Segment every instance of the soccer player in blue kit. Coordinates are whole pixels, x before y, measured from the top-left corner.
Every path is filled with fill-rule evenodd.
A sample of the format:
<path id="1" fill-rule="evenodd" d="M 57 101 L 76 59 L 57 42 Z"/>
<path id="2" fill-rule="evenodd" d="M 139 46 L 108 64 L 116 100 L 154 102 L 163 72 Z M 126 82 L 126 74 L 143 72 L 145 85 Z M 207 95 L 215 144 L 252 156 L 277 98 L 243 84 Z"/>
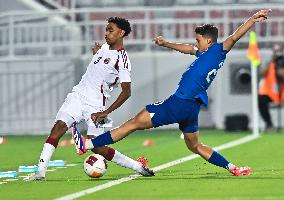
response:
<path id="1" fill-rule="evenodd" d="M 133 118 L 129 120 L 120 126 L 97 137 L 92 139 L 86 139 L 78 132 L 74 135 L 75 145 L 81 155 L 88 150 L 98 147 L 114 143 L 122 139 L 137 130 L 141 130 L 175 123 L 179 123 L 179 129 L 183 132 L 185 142 L 189 150 L 199 155 L 210 163 L 226 169 L 235 176 L 251 175 L 251 169 L 248 167 L 238 167 L 228 161 L 221 155 L 210 147 L 204 144 L 199 141 L 198 120 L 198 116 L 201 105 L 206 106 L 208 103 L 207 90 L 210 85 L 217 74 L 218 70 L 222 67 L 227 54 L 238 40 L 256 23 L 267 19 L 270 9 L 265 9 L 257 12 L 244 23 L 231 35 L 221 43 L 217 43 L 218 30 L 215 26 L 208 24 L 195 28 L 196 38 L 196 45 L 174 43 L 168 42 L 161 35 L 152 40 L 158 45 L 178 51 L 182 53 L 194 55 L 198 58 L 189 66 L 182 76 L 177 89 L 174 94 L 164 101 L 148 105 Z M 154 172 L 148 168 L 149 174 L 154 176 Z M 98 117 L 91 119 L 95 122 L 99 121 Z"/>

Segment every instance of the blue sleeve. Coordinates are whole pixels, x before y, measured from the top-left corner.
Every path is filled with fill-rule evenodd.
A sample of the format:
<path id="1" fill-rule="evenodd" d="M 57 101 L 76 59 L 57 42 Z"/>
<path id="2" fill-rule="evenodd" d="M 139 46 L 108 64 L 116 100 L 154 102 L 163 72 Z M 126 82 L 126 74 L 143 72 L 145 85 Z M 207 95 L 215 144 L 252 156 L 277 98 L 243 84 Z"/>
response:
<path id="1" fill-rule="evenodd" d="M 226 55 L 229 51 L 223 49 L 223 43 L 219 43 L 221 52 Z"/>

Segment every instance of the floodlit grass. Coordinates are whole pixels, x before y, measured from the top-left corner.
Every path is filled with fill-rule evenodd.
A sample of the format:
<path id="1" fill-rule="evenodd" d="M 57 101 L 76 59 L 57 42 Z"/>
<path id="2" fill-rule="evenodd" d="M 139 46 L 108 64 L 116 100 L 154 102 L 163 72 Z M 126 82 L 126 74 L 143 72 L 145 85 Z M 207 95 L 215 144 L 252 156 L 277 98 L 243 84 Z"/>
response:
<path id="1" fill-rule="evenodd" d="M 253 175 L 246 177 L 233 177 L 225 170 L 212 165 L 199 158 L 162 170 L 157 172 L 155 177 L 146 178 L 142 177 L 84 196 L 79 199 L 116 199 L 154 199 L 189 199 L 208 200 L 226 199 L 235 200 L 284 199 L 284 152 L 283 148 L 284 134 L 273 133 L 263 135 L 258 139 L 220 152 L 229 160 L 238 165 L 248 165 L 252 167 Z M 25 182 L 21 179 L 0 185 L 0 199 L 52 199 L 93 187 L 133 174 L 131 170 L 119 167 L 109 162 L 108 172 L 101 179 L 91 179 L 84 174 L 81 164 L 86 156 L 78 156 L 72 146 L 58 147 L 51 160 L 62 159 L 68 164 L 79 164 L 75 166 L 48 172 L 47 176 L 48 180 L 41 182 Z M 151 168 L 191 154 L 187 149 L 183 141 L 179 138 L 180 132 L 172 129 L 166 131 L 146 131 L 138 132 L 112 146 L 127 155 L 135 159 L 140 156 L 144 156 L 149 159 Z M 0 171 L 7 171 L 16 170 L 21 165 L 36 165 L 46 136 L 8 136 L 8 144 L 0 145 Z M 201 141 L 211 146 L 217 146 L 245 136 L 249 133 L 227 133 L 215 130 L 203 130 L 201 134 Z M 153 140 L 155 145 L 151 147 L 143 147 L 142 143 L 147 139 Z M 5 178 L 1 178 L 0 182 L 5 182 Z M 71 137 L 65 135 L 65 139 Z"/>

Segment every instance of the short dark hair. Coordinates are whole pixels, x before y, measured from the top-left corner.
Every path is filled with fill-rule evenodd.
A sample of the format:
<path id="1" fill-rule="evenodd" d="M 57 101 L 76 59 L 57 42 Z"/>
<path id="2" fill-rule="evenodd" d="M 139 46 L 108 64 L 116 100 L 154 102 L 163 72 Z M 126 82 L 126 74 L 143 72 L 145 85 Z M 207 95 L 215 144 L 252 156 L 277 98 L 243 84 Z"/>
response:
<path id="1" fill-rule="evenodd" d="M 117 27 L 125 31 L 124 35 L 123 37 L 127 36 L 131 31 L 131 27 L 129 21 L 124 18 L 119 17 L 115 16 L 113 17 L 111 17 L 107 19 L 108 24 L 109 23 L 113 23 L 117 25 Z"/>
<path id="2" fill-rule="evenodd" d="M 217 42 L 218 35 L 218 31 L 217 27 L 213 26 L 215 25 L 208 24 L 204 24 L 204 25 L 196 27 L 195 32 L 197 34 L 199 34 L 203 36 L 207 36 L 211 38 L 215 42 Z"/>

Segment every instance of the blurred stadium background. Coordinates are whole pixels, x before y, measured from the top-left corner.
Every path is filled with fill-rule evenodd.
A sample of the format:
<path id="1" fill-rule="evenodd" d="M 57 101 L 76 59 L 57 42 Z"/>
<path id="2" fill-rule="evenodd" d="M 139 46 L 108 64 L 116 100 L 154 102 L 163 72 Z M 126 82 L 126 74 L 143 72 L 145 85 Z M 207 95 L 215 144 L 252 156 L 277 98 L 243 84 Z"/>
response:
<path id="1" fill-rule="evenodd" d="M 145 104 L 163 99 L 173 92 L 185 67 L 195 58 L 191 56 L 184 55 L 155 46 L 151 41 L 154 36 L 162 35 L 168 39 L 174 41 L 194 43 L 194 28 L 204 23 L 214 23 L 219 29 L 219 42 L 227 37 L 239 25 L 256 11 L 262 8 L 272 8 L 273 12 L 267 22 L 258 24 L 253 29 L 257 34 L 263 64 L 267 63 L 271 57 L 271 46 L 275 43 L 283 43 L 284 31 L 284 0 L 278 0 L 119 0 L 0 0 L 0 102 L 0 135 L 19 134 L 48 134 L 56 114 L 67 94 L 80 79 L 92 57 L 91 48 L 97 40 L 103 43 L 106 18 L 115 15 L 122 16 L 130 20 L 133 31 L 125 42 L 132 64 L 133 91 L 132 96 L 123 107 L 119 109 L 111 115 L 117 125 L 130 117 L 142 108 Z M 248 45 L 248 34 L 240 40 L 235 49 L 230 52 L 223 68 L 209 91 L 210 102 L 209 107 L 203 109 L 200 114 L 200 127 L 224 129 L 227 116 L 243 114 L 249 117 L 249 125 L 251 129 L 251 87 L 250 64 L 246 57 L 246 52 Z M 273 121 L 277 121 L 275 109 L 272 113 Z"/>

